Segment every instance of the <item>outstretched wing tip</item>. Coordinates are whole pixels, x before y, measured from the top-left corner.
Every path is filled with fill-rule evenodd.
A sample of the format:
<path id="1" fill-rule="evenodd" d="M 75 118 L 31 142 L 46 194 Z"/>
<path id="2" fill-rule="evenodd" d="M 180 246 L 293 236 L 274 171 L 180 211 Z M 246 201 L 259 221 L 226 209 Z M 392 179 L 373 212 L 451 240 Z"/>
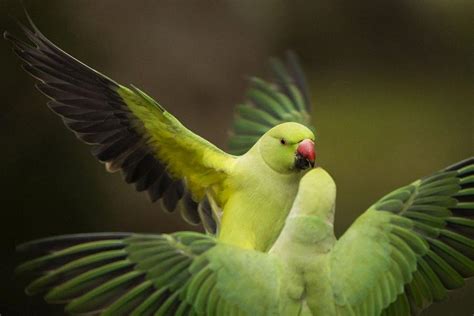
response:
<path id="1" fill-rule="evenodd" d="M 10 40 L 11 36 L 11 34 L 8 30 L 4 30 L 2 33 L 3 38 L 6 40 Z"/>
<path id="2" fill-rule="evenodd" d="M 474 156 L 472 156 L 463 160 L 453 164 L 445 168 L 444 170 L 448 171 L 452 171 L 463 168 L 464 167 L 469 165 L 474 164 Z"/>
<path id="3" fill-rule="evenodd" d="M 162 136 L 159 131 L 147 129 L 143 120 L 156 116 L 155 108 L 165 113 L 165 108 L 132 84 L 130 89 L 122 86 L 79 61 L 59 48 L 45 37 L 34 24 L 30 16 L 27 16 L 33 30 L 21 24 L 21 28 L 26 36 L 27 42 L 18 39 L 6 31 L 3 36 L 11 42 L 14 51 L 22 62 L 23 69 L 38 81 L 35 85 L 38 90 L 50 100 L 47 104 L 53 112 L 61 117 L 65 125 L 82 141 L 93 146 L 93 155 L 101 162 L 105 163 L 108 171 L 123 170 L 126 178 L 135 183 L 137 190 L 161 190 L 153 194 L 160 199 L 167 194 L 175 196 L 177 194 L 165 189 L 177 179 L 171 179 L 170 166 L 173 161 L 161 159 L 156 147 L 150 145 L 150 138 L 155 136 L 154 145 Z M 210 143 L 204 141 L 186 129 L 170 115 L 156 120 L 167 120 L 160 125 L 172 125 L 168 136 L 173 137 L 180 131 L 187 139 L 186 149 L 192 149 L 199 145 L 202 149 L 215 151 Z M 180 149 L 181 144 L 175 143 L 174 152 Z M 160 128 L 158 124 L 151 124 L 152 128 Z"/>
<path id="4" fill-rule="evenodd" d="M 132 313 L 140 315 L 150 311 L 168 315 L 181 304 L 192 304 L 183 301 L 178 295 L 187 285 L 187 281 L 193 276 L 190 267 L 196 257 L 215 246 L 215 241 L 212 237 L 192 232 L 180 232 L 169 235 L 135 234 L 123 233 L 96 233 L 54 237 L 30 243 L 30 245 L 40 244 L 47 251 L 34 255 L 34 259 L 23 263 L 18 268 L 18 273 L 31 281 L 26 287 L 26 294 L 31 295 L 42 294 L 48 304 L 68 304 L 64 307 L 66 312 L 93 314 L 100 312 L 109 315 L 123 315 Z M 64 239 L 70 243 L 64 244 Z"/>
<path id="5" fill-rule="evenodd" d="M 445 299 L 448 290 L 459 288 L 464 285 L 464 279 L 474 277 L 474 221 L 472 216 L 474 209 L 474 190 L 474 159 L 471 157 L 404 187 L 398 189 L 382 198 L 357 219 L 337 243 L 335 247 L 333 268 L 335 281 L 348 299 L 340 304 L 350 305 L 359 310 L 367 307 L 373 297 L 384 303 L 377 306 L 378 310 L 388 314 L 400 308 L 413 313 L 422 310 L 432 303 Z M 399 290 L 390 290 L 391 300 L 379 296 L 377 289 L 394 286 L 394 280 Z M 353 269 L 350 275 L 343 275 L 343 260 L 350 260 Z M 372 258 L 370 262 L 363 261 L 364 253 Z M 372 285 L 362 289 L 361 284 L 366 284 L 370 281 Z M 392 274 L 392 281 L 386 281 L 389 274 Z M 361 295 L 364 289 L 366 296 Z M 356 284 L 358 279 L 362 283 Z M 390 261 L 386 259 L 389 254 Z"/>
<path id="6" fill-rule="evenodd" d="M 42 251 L 54 244 L 62 244 L 64 248 L 66 242 L 74 241 L 74 243 L 83 242 L 88 240 L 111 239 L 119 239 L 126 238 L 134 233 L 128 232 L 101 232 L 99 233 L 86 233 L 68 234 L 49 237 L 42 238 L 18 244 L 14 250 L 18 253 L 35 252 L 39 250 Z"/>

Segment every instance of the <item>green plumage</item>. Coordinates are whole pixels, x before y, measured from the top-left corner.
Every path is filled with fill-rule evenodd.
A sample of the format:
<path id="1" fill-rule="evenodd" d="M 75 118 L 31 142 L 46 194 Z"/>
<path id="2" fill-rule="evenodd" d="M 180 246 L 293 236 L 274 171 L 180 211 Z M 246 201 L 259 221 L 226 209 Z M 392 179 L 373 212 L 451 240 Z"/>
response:
<path id="1" fill-rule="evenodd" d="M 182 232 L 169 235 L 131 235 L 107 238 L 91 235 L 78 236 L 65 243 L 61 237 L 27 246 L 22 250 L 57 248 L 57 250 L 19 266 L 17 272 L 24 274 L 45 273 L 28 285 L 28 294 L 44 294 L 47 301 L 53 303 L 66 303 L 66 311 L 73 313 L 99 312 L 104 315 L 145 315 L 174 313 L 181 315 L 302 315 L 308 312 L 314 315 L 397 315 L 416 314 L 433 302 L 444 299 L 448 290 L 459 288 L 464 284 L 464 279 L 474 276 L 474 243 L 472 239 L 474 221 L 456 213 L 460 210 L 474 211 L 465 207 L 474 196 L 462 194 L 462 198 L 435 216 L 424 213 L 423 208 L 431 212 L 430 204 L 413 204 L 427 188 L 444 187 L 448 181 L 453 188 L 432 191 L 423 197 L 451 197 L 466 189 L 466 185 L 457 185 L 470 175 L 455 165 L 452 171 L 443 171 L 390 193 L 372 206 L 357 220 L 339 240 L 335 239 L 331 220 L 334 214 L 335 186 L 329 175 L 320 168 L 311 171 L 301 181 L 299 191 L 281 234 L 271 249 L 266 253 L 225 244 L 214 237 L 192 232 Z M 474 158 L 460 164 L 474 165 Z M 424 216 L 413 216 L 413 212 Z"/>
<path id="2" fill-rule="evenodd" d="M 447 291 L 461 287 L 465 279 L 474 276 L 474 158 L 468 159 L 392 192 L 381 199 L 362 214 L 339 240 L 334 237 L 333 226 L 336 192 L 335 182 L 321 167 L 306 171 L 294 162 L 314 145 L 314 134 L 309 128 L 310 99 L 303 74 L 294 55 L 289 53 L 285 62 L 275 59 L 271 61 L 273 81 L 251 78 L 246 101 L 237 107 L 238 116 L 229 142 L 233 155 L 226 153 L 187 129 L 161 105 L 138 88 L 122 86 L 78 61 L 55 46 L 31 22 L 33 30 L 22 27 L 32 45 L 5 34 L 28 72 L 40 81 L 38 88 L 51 99 L 48 105 L 81 140 L 94 146 L 93 153 L 111 171 L 121 170 L 127 183 L 133 183 L 138 191 L 148 191 L 152 201 L 160 200 L 166 211 L 178 209 L 186 220 L 195 224 L 202 222 L 208 234 L 185 232 L 170 234 L 145 234 L 111 233 L 75 235 L 44 239 L 20 246 L 18 250 L 32 256 L 17 268 L 17 275 L 30 277 L 25 292 L 30 295 L 43 295 L 47 303 L 65 304 L 65 311 L 70 314 L 103 315 L 415 315 L 432 303 L 444 299 Z"/>
<path id="3" fill-rule="evenodd" d="M 242 154 L 246 152 L 255 144 L 256 140 L 273 127 L 284 122 L 293 122 L 300 123 L 307 126 L 314 131 L 310 119 L 311 104 L 304 76 L 300 68 L 296 56 L 290 52 L 287 55 L 286 65 L 277 59 L 273 59 L 270 64 L 275 82 L 268 82 L 262 79 L 254 77 L 250 81 L 250 87 L 246 94 L 247 98 L 245 103 L 237 106 L 236 111 L 237 116 L 234 122 L 233 131 L 228 143 L 230 152 L 236 155 Z"/>

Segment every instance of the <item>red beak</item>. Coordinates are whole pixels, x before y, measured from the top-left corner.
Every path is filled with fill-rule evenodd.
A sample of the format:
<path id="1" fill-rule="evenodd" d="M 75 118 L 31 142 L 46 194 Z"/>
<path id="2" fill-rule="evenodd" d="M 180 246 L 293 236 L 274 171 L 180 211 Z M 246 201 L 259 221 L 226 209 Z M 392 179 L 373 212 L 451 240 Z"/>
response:
<path id="1" fill-rule="evenodd" d="M 316 153 L 315 152 L 315 146 L 313 141 L 309 139 L 304 139 L 306 140 L 301 141 L 298 146 L 297 149 L 297 153 L 298 153 L 303 157 L 308 160 L 314 165 Z"/>

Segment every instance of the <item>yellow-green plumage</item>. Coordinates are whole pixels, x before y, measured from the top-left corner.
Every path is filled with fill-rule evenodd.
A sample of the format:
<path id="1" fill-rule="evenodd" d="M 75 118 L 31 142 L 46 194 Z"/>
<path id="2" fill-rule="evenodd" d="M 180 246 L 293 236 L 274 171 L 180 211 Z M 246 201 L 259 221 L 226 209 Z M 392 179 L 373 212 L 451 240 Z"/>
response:
<path id="1" fill-rule="evenodd" d="M 204 139 L 185 128 L 176 118 L 166 111 L 152 99 L 136 88 L 134 92 L 120 85 L 118 92 L 132 112 L 143 124 L 143 133 L 149 135 L 147 143 L 154 151 L 155 157 L 166 164 L 170 174 L 177 178 L 186 178 L 186 183 L 196 199 L 202 199 L 208 189 L 222 191 L 223 182 L 232 169 L 236 158 L 225 153 Z"/>
<path id="2" fill-rule="evenodd" d="M 103 233 L 65 236 L 41 240 L 20 246 L 19 252 L 31 253 L 35 258 L 19 266 L 16 273 L 32 274 L 34 279 L 26 289 L 28 294 L 43 294 L 48 303 L 66 303 L 65 311 L 72 314 L 107 315 L 402 315 L 416 314 L 430 304 L 443 299 L 447 291 L 461 287 L 465 279 L 474 276 L 474 222 L 471 218 L 474 210 L 474 157 L 390 193 L 368 209 L 339 240 L 335 239 L 333 228 L 336 189 L 333 179 L 320 167 L 307 172 L 297 169 L 295 152 L 303 140 L 314 140 L 313 131 L 298 123 L 307 123 L 309 98 L 294 56 L 290 55 L 286 65 L 273 60 L 276 81 L 270 84 L 254 77 L 245 105 L 240 106 L 231 141 L 232 152 L 241 156 L 229 155 L 188 130 L 158 103 L 135 87 L 127 88 L 98 73 L 63 52 L 48 40 L 33 26 L 34 31 L 23 28 L 34 47 L 5 34 L 24 63 L 24 69 L 41 81 L 38 88 L 52 100 L 47 104 L 81 140 L 95 146 L 93 153 L 111 171 L 122 170 L 126 182 L 135 184 L 138 191 L 148 191 L 152 200 L 161 200 L 167 210 L 180 209 L 185 219 L 193 223 L 203 222 L 212 235 L 190 232 L 156 235 L 120 233 Z"/>

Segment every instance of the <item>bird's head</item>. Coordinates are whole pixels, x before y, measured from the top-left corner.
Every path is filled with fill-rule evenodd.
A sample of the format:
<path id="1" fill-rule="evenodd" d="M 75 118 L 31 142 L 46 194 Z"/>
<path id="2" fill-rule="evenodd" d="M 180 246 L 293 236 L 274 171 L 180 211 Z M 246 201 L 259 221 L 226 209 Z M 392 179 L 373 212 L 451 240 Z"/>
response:
<path id="1" fill-rule="evenodd" d="M 292 122 L 288 122 L 276 126 L 269 130 L 259 141 L 258 146 L 261 156 L 267 165 L 279 173 L 288 173 L 297 172 L 308 169 L 314 168 L 316 155 L 314 141 L 315 137 L 312 131 L 306 127 L 300 124 Z"/>
<path id="2" fill-rule="evenodd" d="M 292 207 L 291 216 L 302 215 L 313 215 L 320 216 L 327 219 L 331 222 L 333 221 L 336 193 L 336 185 L 330 174 L 320 167 L 317 167 L 305 174 L 300 182 L 298 192 Z"/>

